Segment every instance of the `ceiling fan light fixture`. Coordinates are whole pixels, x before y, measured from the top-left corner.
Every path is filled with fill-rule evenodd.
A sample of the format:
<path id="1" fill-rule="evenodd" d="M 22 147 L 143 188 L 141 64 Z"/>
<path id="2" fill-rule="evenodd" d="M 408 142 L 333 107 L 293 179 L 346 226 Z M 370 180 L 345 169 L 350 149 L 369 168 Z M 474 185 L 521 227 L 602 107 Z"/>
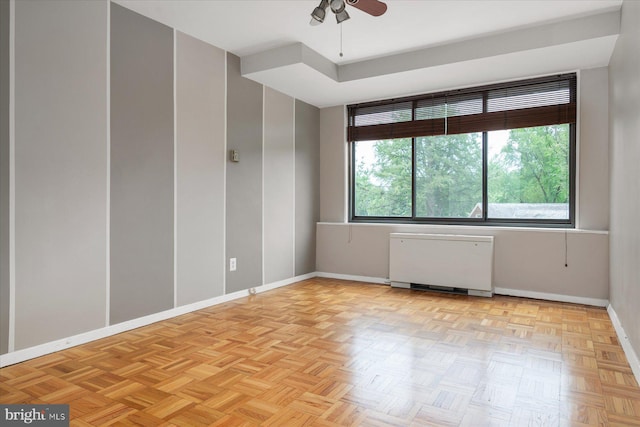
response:
<path id="1" fill-rule="evenodd" d="M 344 0 L 331 0 L 329 4 L 331 9 L 336 16 L 336 20 L 338 24 L 339 24 L 351 18 L 345 9 L 345 4 Z"/>
<path id="2" fill-rule="evenodd" d="M 321 0 L 319 6 L 315 8 L 311 14 L 312 20 L 311 22 L 316 21 L 321 24 L 324 20 L 326 15 L 326 11 L 325 11 L 328 5 L 329 5 L 328 0 Z"/>
<path id="3" fill-rule="evenodd" d="M 350 19 L 350 17 L 346 10 L 343 9 L 342 11 L 336 13 L 336 20 L 338 24 L 339 24 L 349 19 Z"/>
<path id="4" fill-rule="evenodd" d="M 331 8 L 332 11 L 336 14 L 340 13 L 341 12 L 345 9 L 345 4 L 343 0 L 331 0 L 329 4 Z"/>
<path id="5" fill-rule="evenodd" d="M 386 12 L 387 6 L 383 1 L 377 0 L 321 0 L 319 6 L 315 8 L 311 14 L 312 18 L 310 24 L 314 26 L 323 22 L 326 17 L 326 10 L 329 6 L 336 17 L 337 24 L 339 24 L 351 18 L 350 17 L 346 9 L 347 4 L 360 10 L 372 16 L 381 16 Z"/>

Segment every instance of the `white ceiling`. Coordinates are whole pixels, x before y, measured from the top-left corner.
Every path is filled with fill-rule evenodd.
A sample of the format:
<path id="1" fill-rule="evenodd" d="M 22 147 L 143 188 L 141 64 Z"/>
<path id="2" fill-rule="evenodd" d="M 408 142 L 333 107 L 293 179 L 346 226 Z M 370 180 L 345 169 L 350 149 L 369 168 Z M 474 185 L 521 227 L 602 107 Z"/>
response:
<path id="1" fill-rule="evenodd" d="M 309 26 L 310 13 L 320 0 L 208 0 L 117 0 L 119 4 L 241 57 L 243 62 L 243 75 L 306 102 L 321 107 L 424 92 L 607 65 L 619 31 L 619 20 L 615 12 L 619 12 L 622 0 L 387 0 L 388 10 L 382 17 L 373 17 L 347 5 L 351 19 L 338 25 L 329 10 L 325 22 L 318 26 Z M 294 47 L 281 56 L 282 50 L 264 53 L 285 46 Z M 341 29 L 343 58 L 339 57 Z M 327 66 L 335 69 L 327 74 Z"/>

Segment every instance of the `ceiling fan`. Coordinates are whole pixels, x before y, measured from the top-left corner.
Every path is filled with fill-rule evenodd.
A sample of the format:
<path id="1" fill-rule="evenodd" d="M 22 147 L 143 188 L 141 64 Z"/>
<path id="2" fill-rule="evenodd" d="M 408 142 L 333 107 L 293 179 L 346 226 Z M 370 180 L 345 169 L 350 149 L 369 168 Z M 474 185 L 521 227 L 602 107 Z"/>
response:
<path id="1" fill-rule="evenodd" d="M 321 0 L 319 6 L 315 8 L 311 14 L 312 18 L 310 24 L 313 25 L 318 25 L 324 21 L 327 7 L 330 7 L 331 11 L 335 14 L 338 25 L 339 24 L 351 18 L 350 17 L 346 10 L 346 4 L 347 4 L 373 16 L 380 16 L 386 12 L 387 6 L 384 2 L 377 0 Z"/>

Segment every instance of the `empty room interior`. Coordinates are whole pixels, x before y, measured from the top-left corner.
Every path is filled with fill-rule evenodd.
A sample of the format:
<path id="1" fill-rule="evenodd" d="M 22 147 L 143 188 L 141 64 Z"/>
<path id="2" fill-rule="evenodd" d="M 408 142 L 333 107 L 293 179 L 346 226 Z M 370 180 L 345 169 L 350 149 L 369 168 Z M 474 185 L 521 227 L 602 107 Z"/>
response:
<path id="1" fill-rule="evenodd" d="M 0 398 L 2 425 L 19 425 L 34 405 L 61 405 L 67 425 L 237 426 L 640 426 L 640 0 L 428 0 L 230 0 L 0 0 Z"/>

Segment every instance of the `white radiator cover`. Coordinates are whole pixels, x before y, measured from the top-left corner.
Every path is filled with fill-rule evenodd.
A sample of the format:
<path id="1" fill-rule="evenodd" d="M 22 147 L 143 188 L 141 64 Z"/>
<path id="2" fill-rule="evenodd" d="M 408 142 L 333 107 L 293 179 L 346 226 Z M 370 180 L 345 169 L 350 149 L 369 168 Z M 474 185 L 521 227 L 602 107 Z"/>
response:
<path id="1" fill-rule="evenodd" d="M 494 236 L 479 236 L 403 233 L 390 233 L 390 240 L 389 276 L 392 286 L 408 288 L 413 284 L 466 289 L 472 294 L 491 296 L 493 288 L 493 254 Z"/>

